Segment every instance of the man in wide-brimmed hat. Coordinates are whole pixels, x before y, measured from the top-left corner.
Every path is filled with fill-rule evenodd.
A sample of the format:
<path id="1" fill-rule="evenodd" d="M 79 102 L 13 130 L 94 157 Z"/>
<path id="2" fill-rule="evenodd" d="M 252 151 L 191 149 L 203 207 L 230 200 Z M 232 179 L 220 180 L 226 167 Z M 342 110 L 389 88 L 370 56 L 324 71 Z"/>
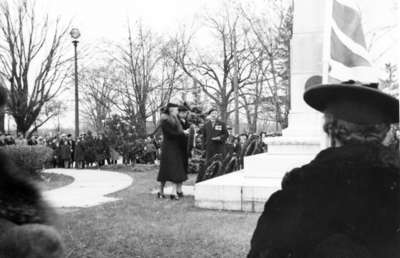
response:
<path id="1" fill-rule="evenodd" d="M 352 81 L 342 83 L 310 86 L 304 94 L 304 101 L 315 109 L 324 113 L 325 117 L 324 129 L 330 138 L 332 147 L 320 152 L 313 161 L 286 174 L 282 182 L 282 189 L 274 193 L 266 203 L 264 212 L 260 217 L 251 242 L 251 249 L 248 257 L 294 257 L 299 258 L 349 257 L 365 257 L 388 258 L 400 257 L 400 161 L 398 153 L 383 145 L 390 129 L 390 125 L 399 121 L 399 100 L 380 91 L 377 84 L 365 84 Z"/>

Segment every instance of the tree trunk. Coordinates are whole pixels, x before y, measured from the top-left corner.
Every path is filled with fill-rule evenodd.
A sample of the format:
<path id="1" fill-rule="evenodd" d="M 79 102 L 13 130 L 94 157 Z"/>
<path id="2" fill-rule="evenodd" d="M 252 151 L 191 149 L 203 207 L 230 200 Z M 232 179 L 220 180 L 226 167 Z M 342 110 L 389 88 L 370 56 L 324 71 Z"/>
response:
<path id="1" fill-rule="evenodd" d="M 228 117 L 227 105 L 221 105 L 220 107 L 220 111 L 221 115 L 220 120 L 225 123 L 227 123 Z"/>
<path id="2" fill-rule="evenodd" d="M 4 110 L 1 110 L 0 113 L 0 132 L 4 133 L 5 131 L 5 114 Z"/>
<path id="3" fill-rule="evenodd" d="M 249 105 L 246 102 L 245 107 L 245 109 L 247 121 L 248 126 L 247 127 L 248 130 L 251 134 L 252 130 L 252 124 L 251 113 Z"/>
<path id="4" fill-rule="evenodd" d="M 139 137 L 143 138 L 144 137 L 147 135 L 146 124 L 146 119 L 142 117 L 137 118 L 136 131 Z"/>
<path id="5" fill-rule="evenodd" d="M 140 106 L 139 104 L 138 116 L 136 128 L 139 137 L 146 137 L 147 133 L 146 116 L 146 109 L 145 104 L 141 104 Z"/>
<path id="6" fill-rule="evenodd" d="M 258 117 L 259 117 L 258 115 L 260 99 L 257 95 L 256 103 L 255 103 L 253 119 L 252 124 L 252 128 L 251 128 L 253 133 L 257 133 L 257 129 Z"/>

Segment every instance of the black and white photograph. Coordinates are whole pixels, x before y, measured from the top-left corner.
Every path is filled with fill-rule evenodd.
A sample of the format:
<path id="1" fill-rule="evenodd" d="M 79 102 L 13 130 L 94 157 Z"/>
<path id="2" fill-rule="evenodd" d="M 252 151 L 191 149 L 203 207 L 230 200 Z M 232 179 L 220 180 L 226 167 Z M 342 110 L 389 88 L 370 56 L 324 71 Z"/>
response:
<path id="1" fill-rule="evenodd" d="M 400 86 L 400 0 L 35 0 L 0 0 L 0 258 L 335 258 L 400 258 Z"/>

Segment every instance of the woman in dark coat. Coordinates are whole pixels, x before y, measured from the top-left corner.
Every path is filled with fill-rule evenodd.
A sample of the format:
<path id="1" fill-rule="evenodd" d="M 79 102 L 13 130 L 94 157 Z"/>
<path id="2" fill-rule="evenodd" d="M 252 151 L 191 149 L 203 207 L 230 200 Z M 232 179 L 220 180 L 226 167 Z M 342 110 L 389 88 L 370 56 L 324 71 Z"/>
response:
<path id="1" fill-rule="evenodd" d="M 285 176 L 282 182 L 282 189 L 274 193 L 266 203 L 264 211 L 259 220 L 251 242 L 251 249 L 247 257 L 256 258 L 264 257 L 269 258 L 281 257 L 304 258 L 391 258 L 400 257 L 400 164 L 399 153 L 383 145 L 391 124 L 399 122 L 398 100 L 379 91 L 375 85 L 363 85 L 351 81 L 342 84 L 313 86 L 304 95 L 305 101 L 312 107 L 325 113 L 325 122 L 324 129 L 331 139 L 331 147 L 319 153 L 313 161 L 302 167 L 294 169 Z"/>
<path id="2" fill-rule="evenodd" d="M 182 189 L 182 183 L 187 179 L 187 175 L 185 169 L 186 148 L 184 144 L 185 142 L 185 133 L 177 116 L 178 112 L 178 105 L 169 103 L 164 114 L 161 115 L 160 125 L 163 133 L 163 140 L 161 148 L 161 157 L 159 173 L 157 179 L 160 183 L 160 191 L 158 194 L 158 198 L 164 198 L 164 187 L 166 182 L 169 181 L 174 183 L 174 189 L 171 198 L 176 200 L 183 196 Z"/>

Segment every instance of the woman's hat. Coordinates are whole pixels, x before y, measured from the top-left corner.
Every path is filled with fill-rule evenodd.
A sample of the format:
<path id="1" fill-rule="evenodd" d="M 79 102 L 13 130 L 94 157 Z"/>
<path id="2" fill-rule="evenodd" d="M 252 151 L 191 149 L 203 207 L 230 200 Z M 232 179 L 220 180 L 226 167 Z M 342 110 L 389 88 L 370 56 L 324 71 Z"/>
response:
<path id="1" fill-rule="evenodd" d="M 167 109 L 170 108 L 175 107 L 179 107 L 179 105 L 174 103 L 168 103 L 166 107 Z"/>
<path id="2" fill-rule="evenodd" d="M 395 123 L 399 122 L 399 100 L 379 90 L 377 83 L 364 84 L 350 80 L 345 82 L 333 84 L 320 84 L 308 87 L 305 92 L 303 97 L 306 103 L 313 108 L 324 113 L 329 113 L 340 119 L 350 122 L 361 124 Z"/>
<path id="3" fill-rule="evenodd" d="M 212 108 L 205 114 L 209 115 L 213 112 L 217 112 L 217 110 L 213 108 Z"/>

